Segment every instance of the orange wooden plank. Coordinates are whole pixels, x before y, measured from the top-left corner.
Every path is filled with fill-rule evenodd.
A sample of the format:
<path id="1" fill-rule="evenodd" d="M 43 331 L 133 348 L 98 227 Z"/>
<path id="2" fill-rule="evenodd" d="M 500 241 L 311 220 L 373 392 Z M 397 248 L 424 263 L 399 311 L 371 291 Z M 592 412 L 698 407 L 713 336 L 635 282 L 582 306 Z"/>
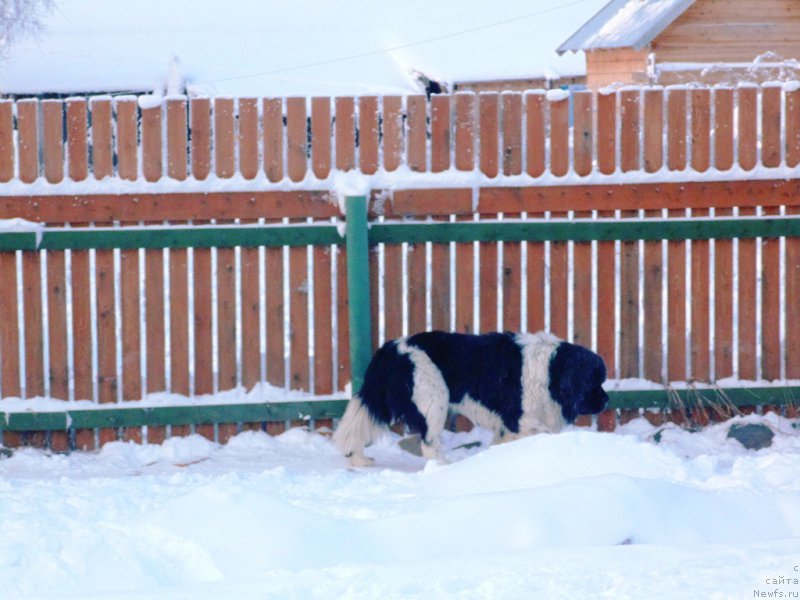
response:
<path id="1" fill-rule="evenodd" d="M 39 175 L 39 150 L 38 127 L 38 102 L 34 100 L 22 100 L 17 102 L 17 144 L 19 177 L 22 182 L 27 183 L 33 182 Z"/>
<path id="2" fill-rule="evenodd" d="M 616 165 L 617 131 L 616 123 L 617 115 L 617 98 L 616 93 L 600 93 L 597 97 L 597 169 L 604 174 L 610 174 L 614 172 Z"/>
<path id="3" fill-rule="evenodd" d="M 235 388 L 238 384 L 236 358 L 237 360 L 236 343 L 236 271 L 235 250 L 231 248 L 218 248 L 216 252 L 216 260 L 217 276 L 216 280 L 217 292 L 217 342 L 218 390 L 223 391 Z"/>
<path id="4" fill-rule="evenodd" d="M 715 276 L 714 281 L 715 322 L 714 349 L 714 376 L 715 380 L 733 376 L 733 352 L 734 348 L 733 335 L 733 241 L 717 239 L 714 243 Z M 732 209 L 717 209 L 714 215 L 720 217 L 728 217 L 732 215 Z M 723 157 L 723 161 L 728 160 Z"/>
<path id="5" fill-rule="evenodd" d="M 164 250 L 146 250 L 145 255 L 145 323 L 147 392 L 166 391 L 165 312 L 164 285 Z"/>
<path id="6" fill-rule="evenodd" d="M 501 325 L 498 321 L 498 288 L 500 284 L 498 280 L 498 244 L 490 242 L 479 242 L 479 316 L 479 322 L 480 332 L 491 332 L 501 330 Z M 486 218 L 493 218 L 489 214 Z"/>
<path id="7" fill-rule="evenodd" d="M 272 182 L 280 181 L 284 176 L 283 161 L 284 148 L 283 117 L 283 107 L 281 98 L 264 98 L 263 103 L 263 145 L 264 167 L 267 178 Z"/>
<path id="8" fill-rule="evenodd" d="M 380 298 L 379 279 L 380 270 L 379 251 L 377 246 L 369 248 L 368 257 L 368 268 L 370 287 L 369 294 L 371 325 L 371 345 L 373 351 L 378 348 L 381 341 L 380 336 L 379 316 L 380 312 Z"/>
<path id="9" fill-rule="evenodd" d="M 188 174 L 188 146 L 187 103 L 186 99 L 171 98 L 167 100 L 167 175 L 173 179 L 184 180 Z"/>
<path id="10" fill-rule="evenodd" d="M 525 105 L 526 135 L 526 173 L 534 178 L 543 174 L 545 169 L 545 137 L 546 133 L 544 105 L 545 101 L 545 95 L 541 93 L 529 93 L 524 96 Z"/>
<path id="11" fill-rule="evenodd" d="M 236 173 L 236 144 L 234 102 L 233 98 L 215 98 L 213 103 L 214 167 L 216 175 L 220 178 L 230 178 Z"/>
<path id="12" fill-rule="evenodd" d="M 651 381 L 662 383 L 663 379 L 662 365 L 663 359 L 663 336 L 662 329 L 663 319 L 662 315 L 663 299 L 662 281 L 664 265 L 663 260 L 663 246 L 661 241 L 646 241 L 644 245 L 644 287 L 643 291 L 644 325 L 642 346 L 645 350 L 643 359 L 644 377 Z M 661 216 L 661 211 L 654 210 L 645 212 L 645 218 L 657 218 Z"/>
<path id="13" fill-rule="evenodd" d="M 188 396 L 190 392 L 189 363 L 189 314 L 188 291 L 188 251 L 184 249 L 169 249 L 170 338 L 170 390 L 174 393 Z"/>
<path id="14" fill-rule="evenodd" d="M 550 242 L 550 323 L 549 330 L 561 339 L 567 339 L 568 335 L 569 307 L 568 302 L 568 244 L 564 242 Z M 562 218 L 567 216 L 561 213 L 552 213 L 553 218 Z"/>
<path id="15" fill-rule="evenodd" d="M 47 285 L 49 365 L 50 397 L 66 400 L 69 399 L 69 377 L 67 331 L 65 252 L 47 252 Z"/>
<path id="16" fill-rule="evenodd" d="M 118 381 L 117 377 L 116 316 L 114 298 L 115 288 L 114 259 L 113 250 L 100 250 L 95 253 L 96 308 L 97 320 L 98 398 L 101 403 L 113 403 L 117 401 Z M 113 429 L 101 429 L 99 433 L 99 440 L 101 444 L 117 439 L 117 432 Z"/>
<path id="17" fill-rule="evenodd" d="M 710 381 L 710 285 L 710 265 L 709 242 L 705 240 L 693 240 L 691 244 L 691 325 L 690 344 L 691 378 L 696 381 L 706 382 Z M 703 210 L 692 211 L 692 216 L 700 218 L 708 216 L 708 212 Z M 695 155 L 693 153 L 693 165 Z"/>
<path id="18" fill-rule="evenodd" d="M 337 379 L 339 391 L 344 390 L 347 383 L 351 381 L 350 361 L 349 326 L 349 303 L 347 285 L 346 256 L 346 250 L 339 247 L 336 254 L 337 266 L 337 289 L 338 299 L 336 303 L 338 337 L 337 344 Z"/>
<path id="19" fill-rule="evenodd" d="M 374 96 L 365 96 L 358 99 L 358 146 L 359 169 L 366 174 L 373 174 L 377 171 L 379 159 L 379 130 L 378 107 L 378 98 Z"/>
<path id="20" fill-rule="evenodd" d="M 640 108 L 641 96 L 639 90 L 622 90 L 620 94 L 620 167 L 622 172 L 640 170 Z"/>
<path id="21" fill-rule="evenodd" d="M 6 100 L 0 100 L 0 182 L 9 182 L 14 176 L 15 167 L 14 150 L 14 127 L 13 102 Z"/>
<path id="22" fill-rule="evenodd" d="M 122 338 L 122 371 L 123 401 L 139 400 L 141 396 L 141 346 L 139 270 L 139 250 L 122 250 L 120 254 L 120 286 Z"/>
<path id="23" fill-rule="evenodd" d="M 544 330 L 545 324 L 545 244 L 541 242 L 526 242 L 527 248 L 527 331 L 534 332 Z M 528 213 L 528 219 L 541 219 L 544 214 L 536 213 Z"/>
<path id="24" fill-rule="evenodd" d="M 450 168 L 451 160 L 451 96 L 445 95 L 436 95 L 431 97 L 431 168 L 431 172 L 442 172 Z"/>
<path id="25" fill-rule="evenodd" d="M 351 170 L 355 168 L 355 119 L 354 115 L 355 105 L 354 97 L 337 97 L 335 100 L 335 119 L 334 126 L 335 148 L 335 160 L 336 168 L 343 171 Z"/>
<path id="26" fill-rule="evenodd" d="M 519 175 L 522 171 L 522 96 L 518 93 L 501 93 L 502 117 L 502 127 L 503 163 L 502 167 L 504 175 Z"/>
<path id="27" fill-rule="evenodd" d="M 331 110 L 330 99 L 326 97 L 314 97 L 311 102 L 311 132 L 312 138 L 311 151 L 312 170 L 317 178 L 326 178 L 331 169 Z"/>
<path id="28" fill-rule="evenodd" d="M 668 89 L 667 104 L 667 165 L 670 170 L 684 170 L 687 165 L 687 151 L 686 147 L 687 129 L 687 94 L 685 89 Z"/>
<path id="29" fill-rule="evenodd" d="M 761 282 L 762 290 L 761 317 L 761 353 L 762 367 L 761 378 L 771 381 L 781 378 L 781 352 L 780 325 L 781 321 L 780 298 L 780 238 L 761 238 Z M 781 214 L 778 208 L 767 208 L 762 211 L 763 216 L 775 216 Z"/>
<path id="30" fill-rule="evenodd" d="M 261 349 L 260 345 L 261 333 L 261 325 L 260 316 L 261 310 L 260 287 L 260 253 L 258 248 L 241 248 L 241 285 L 242 323 L 242 383 L 247 390 L 251 389 L 262 380 L 261 367 Z"/>
<path id="31" fill-rule="evenodd" d="M 741 87 L 737 89 L 738 99 L 738 153 L 739 163 L 742 168 L 749 170 L 755 167 L 757 159 L 757 151 L 758 137 L 757 128 L 758 124 L 757 117 L 757 103 L 758 89 L 754 87 Z"/>
<path id="32" fill-rule="evenodd" d="M 644 91 L 644 128 L 643 139 L 644 167 L 647 172 L 657 172 L 663 165 L 663 156 L 664 96 L 663 90 L 657 89 L 649 89 Z"/>
<path id="33" fill-rule="evenodd" d="M 620 314 L 619 337 L 619 377 L 624 378 L 639 377 L 639 287 L 639 243 L 634 241 L 621 242 L 620 267 Z M 635 212 L 623 212 L 623 218 L 633 218 L 637 216 Z"/>
<path id="34" fill-rule="evenodd" d="M 407 251 L 408 295 L 407 299 L 408 307 L 408 334 L 412 335 L 426 330 L 426 248 L 424 243 L 420 244 L 407 244 Z"/>
<path id="35" fill-rule="evenodd" d="M 332 311 L 335 301 L 332 295 L 332 276 L 331 249 L 327 247 L 315 247 L 313 251 L 314 281 L 314 325 L 313 329 L 314 341 L 314 392 L 318 394 L 328 394 L 333 393 L 333 342 Z"/>
<path id="36" fill-rule="evenodd" d="M 593 166 L 593 148 L 594 144 L 593 121 L 593 96 L 591 92 L 581 91 L 573 94 L 573 112 L 574 116 L 573 133 L 573 166 L 576 173 L 582 176 L 590 174 Z"/>
<path id="37" fill-rule="evenodd" d="M 786 148 L 785 149 L 787 166 L 794 167 L 800 164 L 800 90 L 794 90 L 785 92 L 785 118 L 786 122 L 785 129 Z"/>
<path id="38" fill-rule="evenodd" d="M 290 388 L 310 391 L 309 329 L 308 292 L 309 288 L 308 255 L 306 247 L 291 247 L 289 251 L 289 273 L 290 295 L 289 320 L 290 350 Z"/>
<path id="39" fill-rule="evenodd" d="M 88 176 L 88 120 L 87 103 L 85 99 L 69 99 L 66 103 L 66 118 L 68 173 L 69 178 L 75 181 L 84 181 Z"/>
<path id="40" fill-rule="evenodd" d="M 473 243 L 458 243 L 456 247 L 456 331 L 462 333 L 474 333 L 474 247 Z M 467 218 L 459 218 L 460 221 Z"/>
<path id="41" fill-rule="evenodd" d="M 285 377 L 284 346 L 284 285 L 283 248 L 266 248 L 266 254 L 266 359 L 266 376 L 269 383 L 277 387 L 284 387 L 286 383 Z"/>
<path id="42" fill-rule="evenodd" d="M 43 323 L 42 318 L 41 273 L 39 252 L 22 252 L 23 286 L 23 300 L 25 353 L 26 393 L 27 398 L 44 395 L 43 347 L 42 330 Z"/>
<path id="43" fill-rule="evenodd" d="M 782 124 L 781 114 L 782 108 L 782 87 L 774 85 L 762 87 L 762 96 L 761 129 L 762 133 L 761 148 L 761 161 L 764 167 L 776 167 L 780 166 L 782 158 L 781 138 Z"/>
<path id="44" fill-rule="evenodd" d="M 308 161 L 307 150 L 308 146 L 307 131 L 307 115 L 305 98 L 299 97 L 293 97 L 286 100 L 286 120 L 287 149 L 286 153 L 287 161 L 287 174 L 291 181 L 298 182 L 303 180 L 307 171 Z"/>
<path id="45" fill-rule="evenodd" d="M 519 242 L 506 242 L 503 246 L 503 269 L 502 274 L 503 304 L 502 315 L 503 313 L 502 330 L 521 331 L 523 327 L 521 306 L 522 300 L 521 296 L 522 280 L 521 246 Z"/>
<path id="46" fill-rule="evenodd" d="M 450 315 L 451 291 L 450 268 L 450 244 L 432 244 L 431 251 L 431 327 L 435 330 L 450 330 Z M 439 221 L 445 218 L 438 218 Z"/>
<path id="47" fill-rule="evenodd" d="M 0 284 L 4 290 L 14 290 L 13 294 L 8 292 L 0 304 L 0 374 L 2 385 L 2 393 L 0 397 L 21 397 L 20 372 L 18 299 L 16 294 L 17 284 L 17 265 L 15 252 L 1 252 L 0 257 Z"/>
<path id="48" fill-rule="evenodd" d="M 455 153 L 455 166 L 458 171 L 472 171 L 475 164 L 475 115 L 476 99 L 474 94 L 460 92 L 455 95 L 455 120 L 454 131 Z"/>
<path id="49" fill-rule="evenodd" d="M 738 244 L 739 270 L 738 288 L 739 304 L 739 320 L 738 324 L 739 338 L 739 379 L 756 380 L 756 321 L 759 316 L 756 310 L 756 279 L 757 275 L 756 258 L 756 239 L 739 239 Z M 740 209 L 739 216 L 752 216 L 756 212 L 752 209 Z"/>
<path id="50" fill-rule="evenodd" d="M 710 148 L 711 102 L 709 89 L 696 89 L 691 91 L 691 164 L 694 171 L 705 172 L 710 166 Z"/>
<path id="51" fill-rule="evenodd" d="M 785 297 L 786 312 L 785 317 L 787 325 L 786 330 L 786 377 L 790 379 L 800 378 L 800 328 L 788 325 L 800 322 L 800 262 L 800 237 L 786 238 L 786 247 L 785 262 L 786 266 Z M 800 208 L 790 207 L 786 209 L 789 215 L 800 215 Z"/>
<path id="52" fill-rule="evenodd" d="M 212 274 L 211 249 L 205 248 L 193 248 L 194 299 L 194 314 L 193 318 L 194 338 L 194 395 L 212 394 L 214 390 L 213 376 L 212 341 L 213 337 L 212 322 L 212 295 L 211 291 L 213 283 Z"/>
<path id="53" fill-rule="evenodd" d="M 116 115 L 116 133 L 117 167 L 118 176 L 122 179 L 133 180 L 138 179 L 138 105 L 136 100 L 124 98 L 115 101 Z"/>
<path id="54" fill-rule="evenodd" d="M 382 101 L 383 105 L 382 137 L 383 151 L 383 165 L 385 170 L 390 171 L 396 170 L 402 163 L 402 158 L 404 150 L 402 98 L 397 96 L 385 96 Z"/>
<path id="55" fill-rule="evenodd" d="M 113 174 L 113 147 L 112 124 L 112 108 L 110 100 L 102 99 L 90 100 L 91 117 L 92 170 L 96 180 Z"/>
<path id="56" fill-rule="evenodd" d="M 562 176 L 566 175 L 569 169 L 569 102 L 568 98 L 549 100 L 550 124 L 550 170 L 553 175 L 558 176 Z"/>
<path id="57" fill-rule="evenodd" d="M 198 180 L 205 180 L 211 172 L 211 133 L 210 98 L 194 98 L 190 100 L 189 113 L 191 135 L 190 139 L 191 175 Z"/>
<path id="58" fill-rule="evenodd" d="M 61 101 L 55 100 L 47 100 L 42 102 L 42 121 L 43 125 L 42 140 L 42 146 L 44 165 L 44 175 L 49 183 L 61 182 L 64 175 L 64 143 L 63 136 L 64 124 L 63 105 Z"/>
<path id="59" fill-rule="evenodd" d="M 386 244 L 384 251 L 384 302 L 385 324 L 385 335 L 387 340 L 395 339 L 403 335 L 402 327 L 403 321 L 403 309 L 402 244 Z"/>
<path id="60" fill-rule="evenodd" d="M 258 149 L 259 137 L 259 126 L 258 103 L 257 98 L 239 98 L 238 103 L 238 132 L 237 139 L 239 159 L 239 171 L 246 180 L 254 179 L 258 175 L 259 163 L 259 153 Z"/>
<path id="61" fill-rule="evenodd" d="M 615 273 L 615 242 L 597 242 L 597 352 L 604 358 L 609 378 L 614 378 L 618 376 L 616 358 L 616 329 L 615 294 L 616 290 Z M 598 211 L 598 217 L 603 218 L 613 217 L 613 212 Z"/>
<path id="62" fill-rule="evenodd" d="M 667 372 L 668 381 L 683 381 L 687 380 L 686 363 L 686 332 L 687 328 L 685 304 L 686 300 L 686 241 L 667 241 L 668 264 L 667 281 L 667 312 L 668 324 L 667 335 L 668 339 Z M 679 218 L 685 215 L 685 211 L 670 211 L 670 216 Z"/>
<path id="63" fill-rule="evenodd" d="M 141 136 L 142 158 L 142 171 L 146 181 L 156 181 L 161 178 L 163 167 L 163 152 L 162 141 L 163 137 L 162 126 L 162 106 L 141 109 Z"/>
<path id="64" fill-rule="evenodd" d="M 497 176 L 499 172 L 498 158 L 499 152 L 499 97 L 497 93 L 491 92 L 487 93 L 481 93 L 478 97 L 479 125 L 479 164 L 481 172 L 488 177 L 492 178 Z"/>
<path id="65" fill-rule="evenodd" d="M 406 97 L 408 120 L 406 161 L 409 168 L 413 171 L 422 172 L 427 171 L 427 104 L 425 96 L 416 95 Z"/>
<path id="66" fill-rule="evenodd" d="M 734 113 L 734 89 L 719 88 L 714 91 L 714 150 L 715 168 L 722 170 L 730 169 L 733 165 L 734 133 L 734 123 L 733 119 Z"/>

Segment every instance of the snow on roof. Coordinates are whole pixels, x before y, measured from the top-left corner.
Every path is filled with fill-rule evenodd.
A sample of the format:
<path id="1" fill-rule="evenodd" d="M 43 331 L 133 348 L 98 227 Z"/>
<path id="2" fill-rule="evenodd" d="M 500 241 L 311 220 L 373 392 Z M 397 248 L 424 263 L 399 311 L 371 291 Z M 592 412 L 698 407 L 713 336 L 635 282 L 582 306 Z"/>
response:
<path id="1" fill-rule="evenodd" d="M 12 94 L 166 91 L 167 81 L 175 79 L 176 71 L 195 92 L 218 95 L 320 95 L 418 92 L 420 88 L 411 71 L 416 70 L 444 82 L 582 75 L 585 71 L 583 57 L 557 55 L 557 43 L 583 22 L 585 13 L 597 10 L 606 0 L 495 0 L 392 0 L 339 0 L 335 2 L 315 0 L 236 0 L 225 2 L 213 0 L 60 0 L 44 22 L 45 30 L 38 38 L 19 40 L 0 64 L 0 92 Z"/>
<path id="2" fill-rule="evenodd" d="M 658 35 L 693 4 L 696 0 L 612 0 L 581 27 L 557 49 L 559 54 L 571 51 L 629 47 L 639 50 L 646 46 Z"/>

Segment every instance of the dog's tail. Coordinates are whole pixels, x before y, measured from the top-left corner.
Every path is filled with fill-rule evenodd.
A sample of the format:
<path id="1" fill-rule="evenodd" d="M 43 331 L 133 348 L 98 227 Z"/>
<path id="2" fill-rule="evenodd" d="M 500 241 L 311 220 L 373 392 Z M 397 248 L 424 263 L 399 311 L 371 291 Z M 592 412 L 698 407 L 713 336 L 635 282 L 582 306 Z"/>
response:
<path id="1" fill-rule="evenodd" d="M 363 449 L 374 440 L 383 428 L 375 421 L 358 394 L 350 400 L 344 413 L 332 437 L 333 442 L 348 459 L 353 466 L 364 466 L 372 464 L 372 460 L 366 457 Z"/>

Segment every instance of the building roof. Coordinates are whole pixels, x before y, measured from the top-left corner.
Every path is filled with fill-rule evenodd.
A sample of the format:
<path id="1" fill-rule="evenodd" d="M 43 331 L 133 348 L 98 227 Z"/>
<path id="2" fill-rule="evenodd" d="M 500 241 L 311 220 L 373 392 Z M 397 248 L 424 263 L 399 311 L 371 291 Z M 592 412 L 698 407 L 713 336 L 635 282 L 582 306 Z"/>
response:
<path id="1" fill-rule="evenodd" d="M 0 93 L 13 94 L 133 92 L 164 90 L 170 78 L 184 80 L 195 92 L 208 95 L 255 96 L 412 93 L 421 91 L 413 70 L 443 82 L 573 76 L 585 74 L 584 58 L 573 55 L 558 56 L 556 45 L 583 22 L 581 15 L 598 10 L 607 0 L 473 0 L 397 0 L 389 1 L 363 0 L 230 0 L 59 0 L 44 22 L 44 31 L 36 38 L 18 40 L 0 59 Z"/>
<path id="2" fill-rule="evenodd" d="M 599 12 L 576 31 L 556 50 L 560 54 L 571 51 L 632 47 L 638 51 L 645 47 L 690 7 L 696 0 L 611 0 Z"/>

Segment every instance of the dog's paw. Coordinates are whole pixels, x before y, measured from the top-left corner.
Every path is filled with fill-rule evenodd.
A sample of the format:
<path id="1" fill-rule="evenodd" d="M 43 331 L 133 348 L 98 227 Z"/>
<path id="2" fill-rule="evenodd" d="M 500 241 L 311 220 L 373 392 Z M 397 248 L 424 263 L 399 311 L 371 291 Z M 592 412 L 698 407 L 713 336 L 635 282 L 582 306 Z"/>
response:
<path id="1" fill-rule="evenodd" d="M 374 459 L 366 456 L 362 454 L 361 456 L 351 455 L 347 458 L 351 467 L 368 467 L 374 465 Z"/>

